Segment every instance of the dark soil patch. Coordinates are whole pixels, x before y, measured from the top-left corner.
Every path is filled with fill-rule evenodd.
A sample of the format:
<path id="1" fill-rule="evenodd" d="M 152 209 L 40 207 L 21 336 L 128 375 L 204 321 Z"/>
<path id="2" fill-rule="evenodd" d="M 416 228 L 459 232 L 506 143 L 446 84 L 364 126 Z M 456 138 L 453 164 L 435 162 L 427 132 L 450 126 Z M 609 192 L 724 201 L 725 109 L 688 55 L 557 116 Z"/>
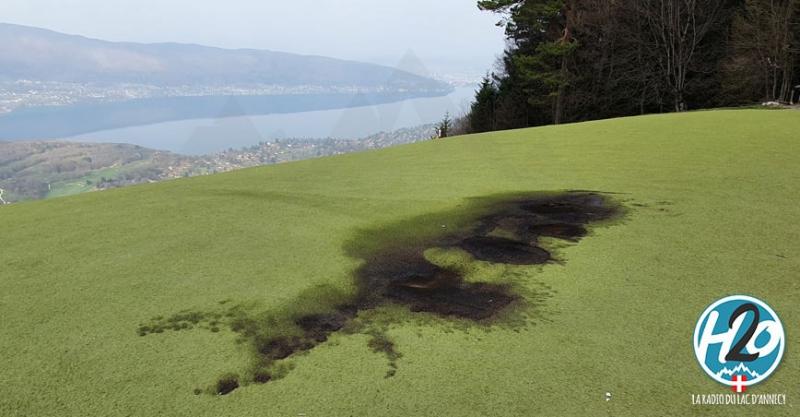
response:
<path id="1" fill-rule="evenodd" d="M 534 225 L 530 227 L 529 232 L 537 236 L 541 236 L 552 237 L 565 240 L 573 241 L 577 241 L 586 236 L 588 232 L 584 226 L 575 224 L 561 223 L 556 223 L 552 224 L 546 224 Z"/>
<path id="2" fill-rule="evenodd" d="M 363 309 L 389 302 L 405 305 L 413 312 L 426 312 L 442 316 L 481 321 L 493 317 L 519 297 L 507 286 L 485 283 L 467 283 L 459 272 L 442 268 L 429 262 L 424 255 L 425 250 L 436 247 L 454 247 L 463 249 L 478 260 L 511 265 L 529 265 L 544 264 L 552 260 L 550 252 L 539 246 L 539 238 L 543 236 L 573 241 L 578 241 L 587 235 L 586 224 L 612 218 L 617 212 L 616 208 L 608 204 L 605 198 L 593 193 L 567 193 L 549 197 L 511 199 L 493 204 L 484 216 L 476 218 L 471 225 L 460 230 L 451 230 L 427 241 L 405 246 L 393 246 L 379 252 L 361 256 L 368 261 L 357 272 L 359 294 L 355 304 Z"/>
<path id="3" fill-rule="evenodd" d="M 425 312 L 445 316 L 451 316 L 475 320 L 485 319 L 509 304 L 515 298 L 507 293 L 507 289 L 498 285 L 465 283 L 462 276 L 457 272 L 442 268 L 427 261 L 421 253 L 417 254 L 389 253 L 385 257 L 376 258 L 359 270 L 360 290 L 358 305 L 368 308 L 389 302 L 405 305 L 413 312 Z"/>
<path id="4" fill-rule="evenodd" d="M 229 375 L 223 377 L 218 380 L 216 387 L 216 393 L 219 395 L 226 395 L 239 388 L 238 376 L 234 375 Z"/>
<path id="5" fill-rule="evenodd" d="M 392 300 L 407 305 L 412 312 L 425 312 L 445 316 L 451 316 L 474 320 L 483 320 L 491 317 L 497 312 L 510 304 L 516 297 L 507 294 L 507 289 L 500 286 L 482 283 L 484 284 L 462 284 L 457 286 L 428 289 L 405 288 L 401 287 L 393 288 L 389 295 Z"/>
<path id="6" fill-rule="evenodd" d="M 335 312 L 328 314 L 314 314 L 302 316 L 296 319 L 293 323 L 302 331 L 302 335 L 261 338 L 257 343 L 258 350 L 266 364 L 278 360 L 284 359 L 296 353 L 310 350 L 317 345 L 326 341 L 331 334 L 342 329 L 355 316 L 357 311 L 349 305 L 337 308 Z M 262 383 L 268 381 L 257 381 Z"/>
<path id="7" fill-rule="evenodd" d="M 259 371 L 254 374 L 254 382 L 259 384 L 263 384 L 268 382 L 272 380 L 272 375 L 268 372 L 263 371 Z"/>
<path id="8" fill-rule="evenodd" d="M 550 253 L 542 248 L 524 242 L 503 238 L 486 236 L 466 238 L 459 246 L 474 256 L 477 260 L 516 265 L 532 265 L 545 263 L 551 259 Z"/>
<path id="9" fill-rule="evenodd" d="M 282 366 L 282 361 L 298 353 L 308 351 L 328 340 L 331 334 L 344 330 L 361 312 L 388 304 L 406 306 L 410 311 L 476 322 L 487 322 L 521 298 L 512 286 L 485 282 L 467 282 L 461 272 L 436 265 L 425 258 L 425 250 L 433 248 L 460 248 L 477 260 L 508 265 L 533 265 L 549 263 L 552 259 L 551 253 L 538 245 L 541 236 L 577 242 L 587 236 L 587 224 L 613 218 L 619 211 L 602 196 L 588 192 L 575 192 L 541 197 L 513 198 L 491 202 L 479 210 L 484 214 L 458 227 L 443 227 L 430 237 L 424 238 L 409 236 L 383 244 L 348 247 L 348 253 L 365 261 L 355 273 L 357 292 L 344 303 L 313 305 L 320 302 L 312 297 L 297 303 L 312 303 L 316 313 L 266 319 L 255 317 L 238 307 L 233 307 L 225 313 L 200 313 L 184 312 L 167 319 L 159 317 L 149 324 L 140 326 L 139 334 L 161 333 L 165 330 L 181 330 L 198 327 L 214 330 L 225 324 L 254 344 L 260 359 L 250 381 L 262 384 L 279 379 L 291 368 Z M 395 375 L 400 354 L 385 334 L 372 333 L 368 348 L 388 356 L 390 367 L 387 377 Z M 366 232 L 357 241 L 382 242 L 374 236 L 404 236 L 404 223 L 391 229 Z M 239 377 L 228 376 L 218 380 L 215 390 L 223 396 L 239 387 Z M 284 323 L 282 333 L 270 331 L 276 323 Z M 416 225 L 431 219 L 415 219 L 410 221 Z"/>
<path id="10" fill-rule="evenodd" d="M 571 193 L 563 196 L 532 200 L 527 202 L 523 202 L 520 206 L 522 209 L 535 215 L 550 220 L 570 224 L 576 224 L 585 225 L 592 222 L 608 219 L 614 215 L 616 211 L 615 208 L 608 205 L 604 197 L 598 194 L 590 193 Z"/>
<path id="11" fill-rule="evenodd" d="M 350 318 L 355 315 L 353 309 L 339 309 L 339 312 L 330 314 L 317 314 L 305 316 L 296 320 L 296 324 L 304 331 L 306 336 L 319 342 L 323 342 L 327 340 L 328 336 L 332 333 L 342 329 Z"/>
<path id="12" fill-rule="evenodd" d="M 259 352 L 267 359 L 275 360 L 284 359 L 299 351 L 311 349 L 314 345 L 312 342 L 300 337 L 293 336 L 291 337 L 278 337 L 264 341 L 259 347 Z"/>
<path id="13" fill-rule="evenodd" d="M 389 361 L 389 366 L 390 368 L 387 372 L 385 377 L 390 378 L 396 375 L 397 367 L 397 360 L 402 357 L 402 354 L 398 352 L 394 343 L 385 333 L 374 333 L 367 346 L 375 353 L 383 353 Z"/>

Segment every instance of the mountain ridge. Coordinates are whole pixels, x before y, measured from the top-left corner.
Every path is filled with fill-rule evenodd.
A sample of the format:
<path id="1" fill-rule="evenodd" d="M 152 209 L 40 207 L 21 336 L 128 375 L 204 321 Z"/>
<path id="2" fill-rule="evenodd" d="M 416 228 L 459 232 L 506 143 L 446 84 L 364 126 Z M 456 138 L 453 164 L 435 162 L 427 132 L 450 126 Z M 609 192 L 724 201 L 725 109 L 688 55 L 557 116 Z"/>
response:
<path id="1" fill-rule="evenodd" d="M 148 83 L 164 86 L 191 84 L 238 84 L 261 83 L 285 85 L 347 85 L 395 89 L 446 90 L 446 84 L 408 72 L 375 64 L 320 56 L 250 48 L 229 49 L 192 43 L 165 42 L 155 43 L 142 43 L 126 41 L 108 41 L 75 34 L 67 34 L 48 29 L 0 22 L 0 80 L 33 79 L 45 81 L 71 82 Z"/>

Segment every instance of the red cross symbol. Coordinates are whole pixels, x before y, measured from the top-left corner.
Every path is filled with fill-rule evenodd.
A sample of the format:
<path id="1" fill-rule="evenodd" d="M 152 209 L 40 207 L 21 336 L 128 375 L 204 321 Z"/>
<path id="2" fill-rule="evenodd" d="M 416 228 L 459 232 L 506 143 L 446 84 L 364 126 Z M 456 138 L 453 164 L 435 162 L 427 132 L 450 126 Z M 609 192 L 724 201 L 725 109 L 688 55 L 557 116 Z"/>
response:
<path id="1" fill-rule="evenodd" d="M 737 376 L 732 376 L 732 381 L 734 381 L 734 384 L 731 390 L 737 393 L 741 393 L 746 392 L 747 388 L 744 384 L 745 381 L 747 381 L 747 377 L 744 375 L 735 375 Z"/>

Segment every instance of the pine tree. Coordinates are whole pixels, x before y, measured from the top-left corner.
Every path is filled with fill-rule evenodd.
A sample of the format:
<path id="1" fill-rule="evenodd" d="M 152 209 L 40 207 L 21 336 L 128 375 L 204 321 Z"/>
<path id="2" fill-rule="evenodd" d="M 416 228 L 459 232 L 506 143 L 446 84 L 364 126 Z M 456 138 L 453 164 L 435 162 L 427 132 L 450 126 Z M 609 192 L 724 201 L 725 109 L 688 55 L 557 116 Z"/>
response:
<path id="1" fill-rule="evenodd" d="M 575 0 L 487 0 L 477 2 L 480 9 L 509 15 L 507 19 L 500 23 L 506 25 L 506 36 L 514 42 L 514 53 L 511 62 L 520 76 L 519 80 L 523 82 L 522 88 L 527 92 L 529 104 L 540 109 L 550 109 L 552 123 L 561 123 L 564 119 L 566 103 L 565 97 L 571 80 L 570 60 L 578 45 L 573 35 L 575 15 L 572 4 Z"/>
<path id="2" fill-rule="evenodd" d="M 447 112 L 442 120 L 439 124 L 437 129 L 438 133 L 438 138 L 447 138 L 449 134 L 452 120 L 451 119 L 449 112 Z"/>
<path id="3" fill-rule="evenodd" d="M 469 129 L 471 133 L 479 133 L 496 130 L 496 110 L 498 94 L 498 90 L 492 78 L 487 75 L 483 79 L 475 96 L 475 101 L 473 102 L 469 116 Z"/>

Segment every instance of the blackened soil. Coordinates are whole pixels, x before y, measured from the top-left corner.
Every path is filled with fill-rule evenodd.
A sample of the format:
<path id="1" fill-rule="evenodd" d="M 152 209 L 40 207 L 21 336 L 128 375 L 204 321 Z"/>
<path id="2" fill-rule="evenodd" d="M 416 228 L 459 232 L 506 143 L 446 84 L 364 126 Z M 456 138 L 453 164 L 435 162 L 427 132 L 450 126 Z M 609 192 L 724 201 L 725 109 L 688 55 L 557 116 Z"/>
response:
<path id="1" fill-rule="evenodd" d="M 492 317 L 495 313 L 508 305 L 516 298 L 508 293 L 504 287 L 482 283 L 480 284 L 464 284 L 456 286 L 431 289 L 426 289 L 395 287 L 388 294 L 393 301 L 407 305 L 412 312 L 426 312 L 444 316 L 452 316 L 474 320 L 480 320 Z"/>
<path id="2" fill-rule="evenodd" d="M 421 253 L 410 253 L 402 251 L 374 258 L 359 270 L 360 286 L 359 305 L 368 308 L 386 303 L 393 303 L 405 305 L 413 312 L 424 312 L 447 316 L 478 320 L 490 317 L 496 312 L 511 303 L 515 297 L 509 294 L 508 289 L 502 286 L 483 283 L 466 283 L 458 272 L 442 268 L 427 261 Z"/>
<path id="3" fill-rule="evenodd" d="M 254 382 L 259 384 L 263 384 L 268 382 L 272 380 L 272 376 L 269 372 L 263 371 L 259 371 L 254 374 Z"/>
<path id="4" fill-rule="evenodd" d="M 539 224 L 530 226 L 529 232 L 536 236 L 543 236 L 552 237 L 565 240 L 573 241 L 577 241 L 586 236 L 588 232 L 584 226 L 576 224 L 562 223 L 555 223 L 551 224 Z"/>
<path id="5" fill-rule="evenodd" d="M 219 395 L 226 395 L 239 388 L 239 384 L 238 377 L 234 376 L 226 376 L 217 381 L 216 392 Z"/>
<path id="6" fill-rule="evenodd" d="M 477 321 L 492 318 L 519 297 L 510 287 L 487 283 L 467 283 L 458 271 L 442 268 L 429 262 L 424 255 L 426 249 L 438 247 L 453 247 L 462 249 L 478 260 L 511 265 L 529 265 L 544 264 L 552 260 L 552 253 L 539 246 L 539 237 L 550 237 L 577 242 L 588 234 L 586 227 L 589 223 L 612 218 L 618 212 L 603 196 L 592 193 L 568 193 L 547 197 L 511 199 L 494 204 L 484 215 L 462 230 L 451 230 L 423 243 L 400 247 L 394 246 L 366 257 L 366 263 L 356 272 L 360 291 L 355 304 L 362 308 L 368 308 L 388 302 L 405 305 L 413 312 L 425 312 L 447 317 L 454 317 Z"/>
<path id="7" fill-rule="evenodd" d="M 310 350 L 314 345 L 314 343 L 307 339 L 296 336 L 289 337 L 279 337 L 267 340 L 259 347 L 259 352 L 266 358 L 273 360 L 285 359 L 297 351 Z"/>
<path id="8" fill-rule="evenodd" d="M 302 317 L 296 320 L 296 324 L 305 332 L 305 336 L 319 342 L 327 341 L 328 335 L 343 328 L 349 319 L 356 315 L 349 310 L 339 309 L 339 312 L 330 314 L 316 314 Z"/>
<path id="9" fill-rule="evenodd" d="M 555 221 L 570 224 L 574 224 L 585 225 L 592 222 L 608 219 L 614 215 L 616 211 L 615 208 L 608 205 L 604 197 L 598 194 L 590 193 L 570 193 L 562 196 L 540 199 L 534 201 L 524 202 L 520 205 L 522 209 L 535 215 L 541 218 L 546 218 L 551 221 Z"/>
<path id="10" fill-rule="evenodd" d="M 385 248 L 370 248 L 366 251 L 350 249 L 348 253 L 365 261 L 356 272 L 357 293 L 345 304 L 322 306 L 329 313 L 318 313 L 289 318 L 294 331 L 280 335 L 271 334 L 264 323 L 253 318 L 241 316 L 241 311 L 234 308 L 223 317 L 230 317 L 230 329 L 252 340 L 259 355 L 259 366 L 253 374 L 253 383 L 266 383 L 280 378 L 273 371 L 277 363 L 298 353 L 310 350 L 329 339 L 331 334 L 340 331 L 363 311 L 389 304 L 406 306 L 410 311 L 477 322 L 482 322 L 493 318 L 521 297 L 510 286 L 483 282 L 467 282 L 461 272 L 436 265 L 425 259 L 425 250 L 433 248 L 456 248 L 464 250 L 477 260 L 507 265 L 531 265 L 544 264 L 552 260 L 552 254 L 540 246 L 540 237 L 548 237 L 577 242 L 587 235 L 587 227 L 590 223 L 613 218 L 619 211 L 602 196 L 589 192 L 572 192 L 556 195 L 528 198 L 511 198 L 490 204 L 482 210 L 484 214 L 458 230 L 443 228 L 444 232 L 427 239 L 409 239 L 409 245 L 390 241 Z M 217 326 L 220 314 L 207 315 L 183 312 L 179 317 L 162 320 L 140 327 L 139 332 L 143 335 L 168 329 L 178 330 L 207 322 L 212 326 Z M 386 353 L 391 367 L 387 377 L 394 375 L 400 355 L 391 341 L 383 335 L 373 336 L 368 345 L 373 351 Z M 215 392 L 224 395 L 239 387 L 238 377 L 226 377 L 218 381 Z M 385 230 L 375 230 L 362 237 L 368 240 L 375 235 L 383 235 Z M 315 302 L 298 299 L 298 303 Z"/>
<path id="11" fill-rule="evenodd" d="M 473 255 L 473 257 L 479 260 L 500 263 L 518 265 L 528 265 L 541 264 L 550 260 L 551 256 L 549 252 L 539 247 L 520 241 L 497 237 L 478 236 L 469 238 L 461 242 L 460 247 Z"/>
<path id="12" fill-rule="evenodd" d="M 262 356 L 262 360 L 267 363 L 278 360 L 284 359 L 298 352 L 307 351 L 319 344 L 325 342 L 331 334 L 342 329 L 348 321 L 355 317 L 357 311 L 353 306 L 338 306 L 334 312 L 327 314 L 313 314 L 299 317 L 295 320 L 295 324 L 303 333 L 299 335 L 261 338 L 257 343 L 258 351 Z"/>
<path id="13" fill-rule="evenodd" d="M 389 362 L 389 369 L 386 374 L 386 379 L 395 376 L 397 367 L 397 360 L 402 357 L 402 354 L 398 352 L 393 341 L 388 338 L 384 333 L 377 333 L 372 335 L 372 338 L 368 341 L 368 346 L 374 353 L 383 353 L 387 358 Z"/>

